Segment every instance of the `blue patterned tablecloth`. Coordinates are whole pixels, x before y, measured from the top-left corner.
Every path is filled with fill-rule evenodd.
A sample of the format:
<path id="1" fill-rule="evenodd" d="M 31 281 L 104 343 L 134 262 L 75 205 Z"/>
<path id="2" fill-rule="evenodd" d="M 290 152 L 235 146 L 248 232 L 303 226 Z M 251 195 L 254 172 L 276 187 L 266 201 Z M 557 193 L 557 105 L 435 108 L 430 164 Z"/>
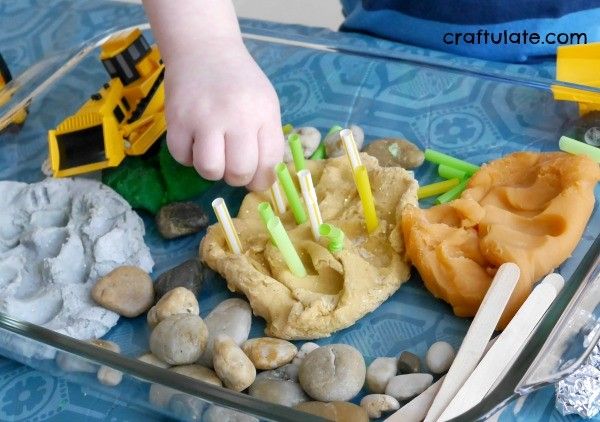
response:
<path id="1" fill-rule="evenodd" d="M 317 61 L 314 56 L 287 52 L 250 42 L 250 49 L 261 57 L 261 64 L 268 68 L 270 63 L 277 67 L 267 71 L 274 81 L 281 98 L 284 119 L 296 124 L 310 122 L 324 130 L 333 123 L 345 124 L 357 122 L 365 127 L 367 134 L 376 137 L 400 134 L 423 145 L 445 148 L 445 140 L 452 136 L 456 148 L 473 149 L 466 154 L 482 161 L 491 154 L 500 155 L 514 142 L 525 148 L 535 148 L 545 134 L 560 131 L 561 127 L 544 126 L 555 120 L 546 117 L 575 115 L 572 105 L 565 104 L 540 109 L 539 104 L 550 104 L 547 98 L 531 98 L 517 87 L 508 89 L 503 98 L 506 102 L 492 104 L 493 90 L 477 82 L 465 90 L 460 79 L 437 75 L 433 72 L 388 72 L 385 65 L 370 63 L 345 65 L 343 57 L 323 56 Z M 0 1 L 0 50 L 14 74 L 19 74 L 45 55 L 71 47 L 105 29 L 139 23 L 145 18 L 141 6 L 121 3 L 53 0 L 51 13 L 43 0 Z M 137 421 L 156 421 L 166 419 L 98 389 L 73 383 L 0 357 L 0 421 L 78 420 Z M 457 66 L 507 72 L 513 74 L 552 78 L 555 69 L 551 63 L 532 65 L 511 65 L 480 61 L 393 43 L 356 34 L 339 33 L 322 29 L 246 20 L 241 25 L 254 33 L 274 34 L 309 42 L 407 54 L 425 59 L 442 60 Z M 580 418 L 561 416 L 554 408 L 554 390 L 548 387 L 509 405 L 501 415 L 499 420 L 529 420 L 574 421 Z M 386 324 L 385 313 L 400 315 L 394 305 L 386 302 L 381 309 L 381 321 L 374 318 L 356 323 L 378 327 L 371 338 L 358 338 L 351 329 L 337 333 L 335 338 L 369 351 L 370 357 L 392 354 L 412 345 L 397 342 L 391 350 L 379 336 L 396 333 L 400 328 Z M 44 142 L 28 142 L 30 150 L 23 150 L 21 145 L 3 145 L 3 152 L 13 153 L 19 165 L 19 179 L 30 181 L 39 180 L 39 157 L 45 147 Z M 427 329 L 457 344 L 467 323 L 438 319 Z M 130 355 L 144 350 L 147 333 L 134 333 L 139 324 L 113 330 L 112 336 L 127 338 Z M 409 283 L 399 294 L 425 306 L 440 307 L 414 283 Z M 77 79 L 99 76 L 84 68 L 71 80 L 62 81 L 58 91 L 67 96 L 88 95 L 77 90 Z M 165 269 L 171 261 L 165 245 L 155 242 L 157 266 Z M 66 97 L 46 100 L 42 105 L 33 106 L 32 114 L 42 107 L 61 110 Z M 178 246 L 183 254 L 193 255 L 198 238 L 193 237 Z M 47 113 L 41 124 L 51 128 L 64 113 Z M 500 113 L 509 107 L 518 122 L 499 121 L 495 113 Z M 410 309 L 402 310 L 403 330 L 418 330 L 411 325 Z M 489 139 L 486 151 L 478 151 L 471 142 L 482 137 Z M 15 174 L 14 169 L 0 166 L 0 180 Z M 371 103 L 362 99 L 376 96 L 385 106 L 372 108 Z M 391 119 L 396 119 L 393 133 L 383 130 Z M 426 349 L 426 342 L 422 341 L 415 346 L 421 355 Z M 212 306 L 224 297 L 224 293 L 216 293 Z M 584 239 L 582 249 L 594 239 L 589 234 Z M 253 330 L 258 334 L 261 328 L 259 323 Z M 419 177 L 432 177 L 420 171 Z M 409 116 L 405 122 L 397 117 Z M 338 118 L 345 113 L 345 122 Z M 505 140 L 495 144 L 494 139 Z"/>

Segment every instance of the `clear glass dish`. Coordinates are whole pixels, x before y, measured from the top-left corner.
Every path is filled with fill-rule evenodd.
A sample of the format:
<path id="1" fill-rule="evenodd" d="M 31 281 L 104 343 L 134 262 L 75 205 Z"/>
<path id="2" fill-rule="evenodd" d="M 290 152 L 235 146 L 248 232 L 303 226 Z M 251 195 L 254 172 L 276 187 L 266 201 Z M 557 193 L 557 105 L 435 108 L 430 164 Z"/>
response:
<path id="1" fill-rule="evenodd" d="M 576 103 L 553 100 L 551 86 L 575 87 L 596 96 L 600 90 L 559 83 L 552 79 L 483 66 L 478 62 L 429 57 L 406 51 L 311 40 L 296 36 L 284 38 L 264 27 L 244 28 L 247 46 L 276 87 L 282 104 L 283 121 L 299 126 L 316 126 L 323 134 L 332 125 L 358 124 L 364 128 L 367 142 L 384 137 L 405 137 L 423 148 L 430 147 L 479 164 L 517 150 L 556 151 L 560 135 L 579 119 Z M 600 213 L 597 205 L 574 255 L 558 269 L 568 282 L 503 380 L 482 403 L 459 419 L 474 420 L 487 417 L 518 396 L 554 382 L 574 370 L 591 350 L 583 348 L 583 335 L 600 321 L 598 306 L 600 299 Z M 170 409 L 157 409 L 147 402 L 149 383 L 159 384 L 195 396 L 202 402 L 232 408 L 268 420 L 305 421 L 305 414 L 210 385 L 135 360 L 148 349 L 149 330 L 144 317 L 133 319 L 123 318 L 104 338 L 120 344 L 123 353 L 115 354 L 0 314 L 1 355 L 86 385 L 99 386 L 94 375 L 62 372 L 53 360 L 37 359 L 6 347 L 15 342 L 28 342 L 126 372 L 126 381 L 114 388 L 102 387 L 104 392 L 168 414 Z M 97 47 L 112 30 L 92 37 L 81 45 L 46 58 L 30 68 L 5 89 L 13 91 L 11 100 L 0 108 L 0 122 L 5 121 L 24 104 L 29 106 L 29 117 L 20 131 L 0 135 L 0 156 L 6 165 L 0 167 L 0 179 L 32 182 L 43 178 L 40 168 L 47 155 L 47 132 L 81 105 L 108 78 L 97 57 Z M 347 343 L 359 348 L 368 363 L 378 356 L 393 356 L 406 349 L 422 357 L 431 343 L 442 339 L 458 347 L 470 321 L 453 315 L 449 306 L 433 298 L 423 287 L 415 270 L 411 280 L 381 306 L 349 328 L 317 343 Z M 162 241 L 150 216 L 142 214 L 146 228 L 146 241 L 156 262 L 154 276 L 196 255 L 203 233 L 173 241 Z M 205 280 L 199 298 L 202 317 L 224 299 L 232 295 L 221 278 L 213 274 Z M 223 196 L 234 216 L 246 191 L 218 183 L 196 201 L 209 211 L 212 198 Z M 423 185 L 436 179 L 434 166 L 424 164 L 414 175 Z M 260 336 L 264 328 L 263 321 L 255 317 L 250 337 Z"/>

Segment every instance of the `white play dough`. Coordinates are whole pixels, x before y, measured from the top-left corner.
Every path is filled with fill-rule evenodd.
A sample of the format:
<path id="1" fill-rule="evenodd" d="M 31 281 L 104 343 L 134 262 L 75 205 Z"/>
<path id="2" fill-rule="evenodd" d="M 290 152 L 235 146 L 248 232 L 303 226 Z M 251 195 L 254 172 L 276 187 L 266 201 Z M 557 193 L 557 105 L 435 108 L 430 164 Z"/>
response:
<path id="1" fill-rule="evenodd" d="M 97 305 L 91 297 L 90 292 L 96 281 L 116 267 L 123 265 L 134 265 L 150 272 L 154 264 L 148 248 L 143 241 L 144 226 L 142 221 L 125 200 L 112 190 L 96 181 L 81 179 L 48 179 L 32 184 L 0 180 L 0 310 L 16 319 L 31 322 L 78 339 L 100 338 L 117 323 L 118 315 Z M 40 355 L 36 350 L 20 350 L 27 355 Z M 35 348 L 34 344 L 24 343 L 29 348 Z"/>

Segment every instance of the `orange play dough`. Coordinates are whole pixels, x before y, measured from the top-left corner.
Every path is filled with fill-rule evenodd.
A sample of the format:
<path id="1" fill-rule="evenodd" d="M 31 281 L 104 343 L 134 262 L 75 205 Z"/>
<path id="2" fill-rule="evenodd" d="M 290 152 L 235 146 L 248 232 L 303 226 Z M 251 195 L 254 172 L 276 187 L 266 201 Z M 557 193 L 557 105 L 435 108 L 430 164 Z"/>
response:
<path id="1" fill-rule="evenodd" d="M 514 262 L 521 268 L 521 276 L 498 326 L 505 327 L 531 291 L 533 284 L 557 267 L 570 256 L 582 235 L 594 207 L 594 187 L 600 179 L 600 167 L 589 158 L 562 153 L 540 153 L 522 152 L 511 154 L 485 165 L 472 178 L 460 198 L 449 203 L 426 209 L 410 206 L 404 209 L 400 224 L 409 257 L 418 270 L 427 288 L 433 295 L 450 303 L 456 315 L 466 317 L 475 315 L 498 267 L 505 262 Z"/>

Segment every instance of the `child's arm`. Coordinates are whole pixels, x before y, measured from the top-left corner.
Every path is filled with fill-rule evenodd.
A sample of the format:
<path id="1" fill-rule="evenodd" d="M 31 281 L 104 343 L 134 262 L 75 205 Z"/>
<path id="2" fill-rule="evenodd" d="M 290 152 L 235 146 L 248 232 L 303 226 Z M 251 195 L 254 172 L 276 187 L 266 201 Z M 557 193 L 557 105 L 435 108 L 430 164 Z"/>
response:
<path id="1" fill-rule="evenodd" d="M 238 186 L 247 185 L 252 189 L 265 189 L 272 182 L 273 168 L 283 157 L 283 142 L 278 98 L 271 84 L 250 55 L 243 44 L 235 12 L 229 0 L 142 0 L 165 63 L 166 116 L 168 124 L 167 142 L 171 153 L 180 162 L 194 166 L 203 177 L 213 180 L 224 178 L 228 184 Z"/>

